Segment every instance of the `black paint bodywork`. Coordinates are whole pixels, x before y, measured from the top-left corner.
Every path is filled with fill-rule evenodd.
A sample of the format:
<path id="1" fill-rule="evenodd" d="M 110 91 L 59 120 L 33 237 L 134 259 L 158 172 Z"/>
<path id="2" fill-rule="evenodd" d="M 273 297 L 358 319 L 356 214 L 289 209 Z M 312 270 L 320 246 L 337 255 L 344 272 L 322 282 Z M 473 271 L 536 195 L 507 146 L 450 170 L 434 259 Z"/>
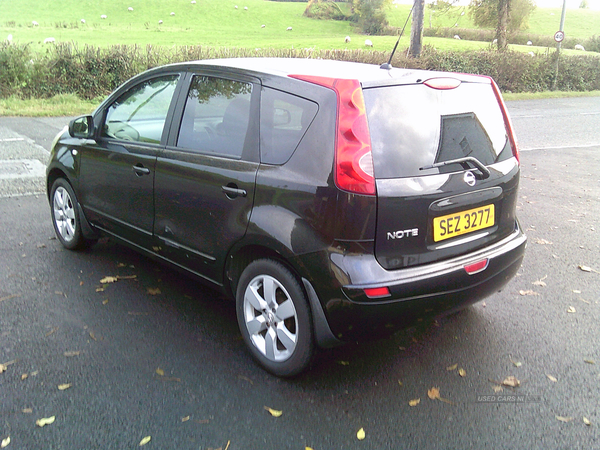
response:
<path id="1" fill-rule="evenodd" d="M 366 86 L 411 83 L 430 75 L 426 72 L 400 71 L 394 76 L 375 67 L 346 63 L 320 67 L 314 60 L 307 68 L 295 60 L 232 60 L 185 63 L 149 70 L 126 83 L 105 100 L 92 115 L 79 120 L 94 122 L 87 135 L 85 130 L 73 138 L 66 130 L 55 142 L 48 168 L 48 192 L 56 178 L 67 178 L 78 198 L 85 237 L 107 234 L 153 258 L 166 262 L 233 297 L 240 272 L 254 258 L 269 257 L 280 260 L 301 280 L 310 303 L 317 342 L 324 347 L 405 324 L 424 314 L 439 314 L 469 305 L 501 289 L 519 269 L 527 243 L 514 214 L 520 168 L 515 158 L 491 168 L 498 176 L 470 191 L 459 181 L 463 173 L 439 174 L 439 183 L 429 183 L 430 191 L 415 192 L 413 181 L 402 179 L 377 180 L 377 196 L 360 195 L 339 190 L 334 181 L 337 96 L 333 90 L 286 76 L 290 73 L 318 71 L 321 76 L 356 77 Z M 219 76 L 252 83 L 252 117 L 243 159 L 229 159 L 190 152 L 175 146 L 187 91 L 194 73 Z M 433 216 L 453 212 L 451 206 L 440 207 L 440 198 L 454 198 L 454 209 L 464 209 L 491 201 L 498 202 L 510 229 L 505 229 L 500 239 L 492 234 L 467 244 L 460 250 L 438 248 L 430 241 L 431 252 L 412 257 L 410 247 L 395 253 L 377 231 L 412 226 L 426 229 Z M 160 144 L 129 143 L 100 136 L 107 107 L 132 86 L 165 73 L 180 75 Z M 317 115 L 289 160 L 281 165 L 261 164 L 259 138 L 260 92 L 263 85 L 317 102 Z M 414 217 L 414 224 L 394 223 L 394 209 L 412 208 L 411 204 L 425 205 L 426 215 Z M 389 286 L 391 296 L 379 300 L 366 297 L 363 288 Z M 487 270 L 468 276 L 463 266 L 489 257 Z"/>

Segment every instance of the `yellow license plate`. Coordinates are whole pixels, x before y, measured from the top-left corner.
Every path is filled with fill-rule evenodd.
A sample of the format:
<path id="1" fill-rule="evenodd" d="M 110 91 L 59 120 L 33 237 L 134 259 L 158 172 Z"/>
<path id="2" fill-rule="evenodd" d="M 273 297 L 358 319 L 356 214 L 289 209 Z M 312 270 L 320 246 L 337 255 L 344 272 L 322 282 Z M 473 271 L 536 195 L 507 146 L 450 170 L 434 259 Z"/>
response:
<path id="1" fill-rule="evenodd" d="M 433 223 L 434 241 L 437 242 L 493 226 L 495 223 L 494 205 L 490 204 L 485 206 L 444 216 L 438 217 L 433 219 Z"/>

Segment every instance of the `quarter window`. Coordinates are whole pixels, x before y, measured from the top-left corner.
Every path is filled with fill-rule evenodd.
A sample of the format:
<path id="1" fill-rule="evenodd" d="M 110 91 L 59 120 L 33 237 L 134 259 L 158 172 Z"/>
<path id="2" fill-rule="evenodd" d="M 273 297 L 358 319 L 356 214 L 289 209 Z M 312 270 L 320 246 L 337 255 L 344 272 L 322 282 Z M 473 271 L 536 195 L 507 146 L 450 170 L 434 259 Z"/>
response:
<path id="1" fill-rule="evenodd" d="M 276 90 L 268 88 L 263 88 L 261 98 L 261 117 L 260 121 L 261 131 L 260 135 L 261 157 L 261 162 L 272 164 L 283 164 L 289 159 L 297 147 L 309 126 L 312 122 L 318 110 L 317 104 L 309 100 Z"/>
<path id="2" fill-rule="evenodd" d="M 194 76 L 187 97 L 176 146 L 200 152 L 235 158 L 241 158 L 243 151 L 249 124 L 252 87 L 251 83 L 242 82 L 207 76 Z"/>
<path id="3" fill-rule="evenodd" d="M 167 115 L 177 83 L 178 75 L 166 76 L 145 81 L 130 89 L 109 107 L 102 133 L 104 137 L 128 141 L 160 144 Z"/>

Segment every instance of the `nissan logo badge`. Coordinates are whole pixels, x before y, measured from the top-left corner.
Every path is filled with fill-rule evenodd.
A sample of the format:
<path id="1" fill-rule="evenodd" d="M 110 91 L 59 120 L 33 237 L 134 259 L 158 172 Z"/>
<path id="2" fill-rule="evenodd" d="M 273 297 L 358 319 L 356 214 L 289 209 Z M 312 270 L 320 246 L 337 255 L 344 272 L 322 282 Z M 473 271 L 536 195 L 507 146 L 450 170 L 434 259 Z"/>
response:
<path id="1" fill-rule="evenodd" d="M 464 180 L 466 184 L 472 187 L 473 186 L 476 184 L 476 180 L 475 175 L 470 171 L 466 171 L 464 175 Z"/>

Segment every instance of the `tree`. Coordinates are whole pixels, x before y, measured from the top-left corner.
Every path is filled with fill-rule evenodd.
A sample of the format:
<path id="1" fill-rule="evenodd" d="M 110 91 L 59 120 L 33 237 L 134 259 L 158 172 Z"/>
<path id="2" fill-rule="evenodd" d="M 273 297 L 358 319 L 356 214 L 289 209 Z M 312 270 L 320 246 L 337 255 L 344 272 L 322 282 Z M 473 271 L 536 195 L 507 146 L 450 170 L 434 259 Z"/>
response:
<path id="1" fill-rule="evenodd" d="M 533 0 L 471 0 L 469 7 L 469 15 L 476 26 L 483 28 L 497 28 L 499 18 L 498 13 L 500 6 L 504 9 L 503 2 L 510 1 L 509 12 L 509 16 L 506 26 L 508 31 L 512 32 L 528 28 L 528 21 L 531 14 L 535 9 L 535 4 Z"/>
<path id="2" fill-rule="evenodd" d="M 352 7 L 354 14 L 354 20 L 358 22 L 363 32 L 370 35 L 379 35 L 389 33 L 390 29 L 389 23 L 386 17 L 386 8 L 391 4 L 392 0 L 352 0 Z"/>

